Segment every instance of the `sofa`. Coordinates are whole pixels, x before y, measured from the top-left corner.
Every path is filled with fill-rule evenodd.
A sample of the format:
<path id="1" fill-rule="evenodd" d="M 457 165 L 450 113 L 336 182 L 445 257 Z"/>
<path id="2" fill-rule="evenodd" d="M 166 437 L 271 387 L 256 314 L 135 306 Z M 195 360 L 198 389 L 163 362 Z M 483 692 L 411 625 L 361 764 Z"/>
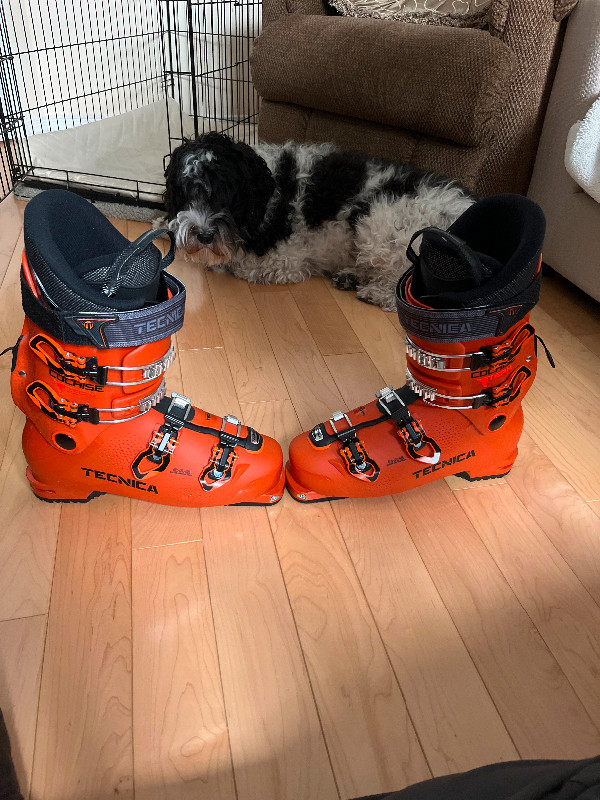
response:
<path id="1" fill-rule="evenodd" d="M 564 44 L 547 111 L 528 195 L 541 205 L 547 217 L 547 230 L 544 248 L 544 261 L 554 269 L 595 299 L 600 301 L 600 203 L 589 194 L 569 174 L 564 163 L 569 131 L 574 124 L 583 119 L 600 96 L 600 2 L 596 0 L 580 0 L 568 23 Z M 600 141 L 596 145 L 596 160 L 600 159 Z"/>
<path id="2" fill-rule="evenodd" d="M 360 150 L 412 164 L 450 176 L 480 195 L 509 191 L 526 193 L 562 40 L 564 20 L 578 0 L 492 0 L 488 29 L 481 30 L 331 15 L 325 0 L 263 0 L 263 31 L 254 44 L 251 60 L 253 82 L 261 98 L 258 134 L 263 141 L 278 143 L 286 141 L 334 141 L 340 148 Z"/>

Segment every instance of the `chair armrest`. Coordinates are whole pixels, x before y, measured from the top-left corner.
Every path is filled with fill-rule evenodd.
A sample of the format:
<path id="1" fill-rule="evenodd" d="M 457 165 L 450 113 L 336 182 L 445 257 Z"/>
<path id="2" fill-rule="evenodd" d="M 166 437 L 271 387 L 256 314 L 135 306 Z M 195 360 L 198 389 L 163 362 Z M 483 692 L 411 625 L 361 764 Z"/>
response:
<path id="1" fill-rule="evenodd" d="M 484 142 L 509 85 L 516 59 L 509 47 L 484 31 L 409 24 L 393 21 L 293 14 L 277 20 L 268 26 L 256 41 L 251 59 L 253 81 L 260 95 L 269 100 L 289 103 L 376 122 L 450 140 L 461 145 L 478 146 Z"/>

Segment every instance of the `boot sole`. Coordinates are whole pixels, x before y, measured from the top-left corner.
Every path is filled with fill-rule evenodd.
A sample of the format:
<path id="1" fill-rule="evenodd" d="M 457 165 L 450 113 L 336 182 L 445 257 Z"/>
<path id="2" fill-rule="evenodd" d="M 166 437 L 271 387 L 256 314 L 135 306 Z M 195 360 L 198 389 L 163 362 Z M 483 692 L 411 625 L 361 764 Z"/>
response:
<path id="1" fill-rule="evenodd" d="M 26 475 L 33 493 L 37 498 L 45 502 L 52 503 L 87 503 L 97 497 L 111 493 L 94 490 L 86 496 L 76 497 L 64 497 L 62 498 L 54 496 L 55 492 L 51 487 L 38 481 L 34 476 L 31 468 L 27 466 L 26 471 Z M 205 507 L 249 506 L 266 507 L 271 507 L 280 502 L 285 492 L 284 474 L 283 471 L 277 483 L 270 491 L 258 496 L 256 502 L 248 501 L 244 501 L 237 503 L 230 503 L 219 506 L 195 506 L 200 508 Z M 269 499 L 276 496 L 279 498 L 273 502 Z M 128 496 L 126 495 L 114 494 L 113 496 Z"/>
<path id="2" fill-rule="evenodd" d="M 499 474 L 477 477 L 471 477 L 467 472 L 463 472 L 455 473 L 455 477 L 459 477 L 471 482 L 490 480 L 504 477 L 509 474 L 510 470 L 507 471 L 507 472 Z"/>
<path id="3" fill-rule="evenodd" d="M 309 504 L 313 504 L 327 502 L 337 500 L 349 499 L 346 497 L 334 497 L 336 496 L 328 497 L 323 497 L 312 499 L 305 499 L 303 500 L 293 494 L 288 490 L 290 496 L 297 502 L 304 505 Z"/>
<path id="4" fill-rule="evenodd" d="M 347 499 L 347 497 L 340 496 L 322 497 L 317 497 L 310 499 L 305 496 L 311 494 L 307 489 L 303 492 L 298 492 L 299 495 L 305 495 L 304 499 L 294 493 L 291 488 L 290 484 L 291 480 L 288 472 L 287 476 L 286 488 L 293 499 L 300 504 L 311 504 Z M 453 474 L 457 477 L 463 478 L 469 482 L 475 482 L 502 478 L 509 474 L 510 470 L 500 474 L 475 477 L 470 476 L 468 472 L 461 472 Z M 410 487 L 414 489 L 419 487 Z"/>
<path id="5" fill-rule="evenodd" d="M 87 503 L 94 499 L 98 497 L 106 494 L 105 492 L 94 491 L 89 494 L 87 498 L 75 499 L 68 499 L 50 498 L 44 497 L 34 492 L 33 493 L 38 499 L 44 502 L 49 503 Z"/>
<path id="6" fill-rule="evenodd" d="M 87 498 L 77 499 L 46 498 L 33 492 L 36 497 L 46 503 L 74 503 L 85 504 L 98 497 L 108 494 L 108 493 L 93 491 Z M 272 507 L 280 503 L 283 496 L 283 494 L 279 500 L 273 503 L 259 503 L 245 502 L 230 504 L 221 507 L 239 507 L 243 506 L 254 507 Z M 318 501 L 310 501 L 313 502 L 320 502 Z"/>

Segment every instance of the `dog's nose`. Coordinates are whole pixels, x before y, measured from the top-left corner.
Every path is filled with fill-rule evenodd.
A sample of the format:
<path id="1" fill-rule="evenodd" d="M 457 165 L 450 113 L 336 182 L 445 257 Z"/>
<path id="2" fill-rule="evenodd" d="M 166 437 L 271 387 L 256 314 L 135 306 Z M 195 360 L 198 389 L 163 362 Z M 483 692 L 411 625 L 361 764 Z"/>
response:
<path id="1" fill-rule="evenodd" d="M 197 238 L 200 243 L 205 245 L 209 244 L 213 241 L 214 235 L 212 232 L 199 232 L 195 234 Z"/>

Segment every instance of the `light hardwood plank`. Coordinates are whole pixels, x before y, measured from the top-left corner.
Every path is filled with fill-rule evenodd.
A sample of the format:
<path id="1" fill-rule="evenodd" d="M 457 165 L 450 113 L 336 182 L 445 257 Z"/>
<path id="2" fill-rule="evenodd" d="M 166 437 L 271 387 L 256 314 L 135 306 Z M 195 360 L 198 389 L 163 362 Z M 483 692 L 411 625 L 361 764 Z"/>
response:
<path id="1" fill-rule="evenodd" d="M 0 303 L 4 311 L 0 316 L 0 342 L 3 348 L 12 346 L 17 342 L 23 326 L 24 315 L 22 310 L 19 275 L 23 245 L 23 236 L 22 231 L 18 236 L 18 240 L 8 263 L 0 288 Z M 0 417 L 0 459 L 3 457 L 13 417 L 12 409 L 13 405 L 10 386 L 12 359 L 12 353 L 8 352 L 0 358 L 0 402 L 6 411 Z M 0 266 L 3 260 L 0 256 Z"/>
<path id="2" fill-rule="evenodd" d="M 594 755 L 600 746 L 600 732 L 593 724 L 586 710 L 493 560 L 458 502 L 442 480 L 397 496 L 394 500 L 449 612 L 522 758 L 576 759 Z"/>
<path id="3" fill-rule="evenodd" d="M 600 725 L 600 697 L 598 676 L 600 668 L 600 609 L 516 496 L 509 484 L 461 492 L 455 495 L 479 533 L 491 554 L 597 726 Z"/>
<path id="4" fill-rule="evenodd" d="M 386 383 L 368 355 L 364 353 L 357 354 L 325 356 L 325 362 L 343 398 L 346 408 L 354 409 L 362 404 L 366 404 L 375 399 L 375 392 L 383 388 Z"/>
<path id="5" fill-rule="evenodd" d="M 294 300 L 290 294 L 272 294 L 256 293 L 254 298 L 274 351 L 292 401 L 302 426 L 306 429 L 323 420 L 328 419 L 335 410 L 343 407 L 343 400 Z"/>
<path id="6" fill-rule="evenodd" d="M 287 399 L 288 392 L 271 346 L 247 283 L 227 274 L 208 272 L 208 280 L 237 393 L 241 402 L 249 402 Z"/>
<path id="7" fill-rule="evenodd" d="M 531 437 L 524 433 L 519 443 L 519 455 L 513 468 L 506 479 L 513 491 L 567 562 L 592 596 L 600 605 L 600 524 L 592 509 L 599 503 L 585 503 L 552 462 L 535 444 Z"/>
<path id="8" fill-rule="evenodd" d="M 152 225 L 148 222 L 144 222 L 136 220 L 125 220 L 127 233 L 126 234 L 130 241 L 134 241 L 147 231 L 151 229 Z"/>
<path id="9" fill-rule="evenodd" d="M 5 456 L 0 473 L 0 529 L 2 533 L 0 540 L 0 620 L 47 613 L 51 586 L 60 512 L 60 507 L 56 504 L 45 503 L 34 496 L 25 475 L 26 464 L 21 447 L 21 434 L 24 422 L 23 415 L 18 411 L 14 414 Z"/>
<path id="10" fill-rule="evenodd" d="M 327 289 L 324 278 L 313 278 L 302 283 L 290 285 L 290 291 L 295 300 L 309 330 L 322 355 L 332 355 L 364 352 L 362 345 L 335 301 Z"/>
<path id="11" fill-rule="evenodd" d="M 427 778 L 430 774 L 404 700 L 329 504 L 305 508 L 298 505 L 289 495 L 269 512 L 280 560 L 338 784 L 343 797 L 361 796 L 367 793 L 393 791 Z"/>
<path id="12" fill-rule="evenodd" d="M 208 349 L 206 350 L 182 350 L 179 354 L 179 359 L 185 395 L 191 398 L 194 405 L 217 415 L 233 414 L 239 418 L 241 413 L 226 355 L 224 349 Z"/>
<path id="13" fill-rule="evenodd" d="M 235 792 L 228 737 L 202 546 L 199 541 L 187 544 L 138 550 L 133 553 L 133 690 L 135 769 L 135 795 L 138 800 L 235 800 Z"/>
<path id="14" fill-rule="evenodd" d="M 41 615 L 32 617 L 0 622 L 0 708 L 4 717 L 10 739 L 13 762 L 23 796 L 28 798 L 32 766 L 43 654 L 47 617 Z"/>
<path id="15" fill-rule="evenodd" d="M 31 800 L 102 800 L 133 797 L 131 634 L 131 546 L 128 500 L 106 496 L 84 505 L 67 505 L 63 507 L 46 643 L 32 781 Z"/>
<path id="16" fill-rule="evenodd" d="M 384 379 L 384 383 L 398 387 L 404 385 L 406 372 L 405 335 L 403 331 L 395 326 L 396 314 L 384 312 L 378 307 L 358 301 L 354 292 L 344 292 L 329 286 L 328 289 L 343 312 L 367 353 Z"/>
<path id="17" fill-rule="evenodd" d="M 196 263 L 185 261 L 184 257 L 178 255 L 168 270 L 182 281 L 186 287 L 186 304 L 184 327 L 176 334 L 180 350 L 223 347 L 223 340 L 208 283 L 206 271 Z"/>
<path id="18" fill-rule="evenodd" d="M 3 200 L 0 210 L 0 280 L 2 279 L 16 246 L 23 227 L 23 222 L 24 204 L 16 200 L 13 195 L 10 195 Z"/>
<path id="19" fill-rule="evenodd" d="M 588 393 L 583 385 L 573 377 L 558 384 L 552 376 L 544 375 L 540 369 L 533 385 L 524 400 L 525 429 L 532 437 L 540 449 L 553 461 L 564 476 L 580 494 L 584 500 L 600 500 L 600 427 L 596 427 L 596 418 L 600 417 L 597 399 Z"/>
<path id="20" fill-rule="evenodd" d="M 194 508 L 183 508 L 146 502 L 139 500 L 131 500 L 131 520 L 132 546 L 133 550 L 197 541 L 202 540 L 202 531 L 199 510 Z"/>
<path id="21" fill-rule="evenodd" d="M 575 336 L 600 334 L 600 316 L 598 312 L 598 303 L 559 275 L 553 276 L 545 275 L 542 283 L 539 306 L 558 323 Z"/>
<path id="22" fill-rule="evenodd" d="M 411 539 L 392 497 L 366 500 L 347 500 L 333 504 L 333 509 L 406 700 L 407 706 L 432 772 L 436 775 L 470 769 L 483 764 L 517 758 L 518 754 L 481 678 Z"/>
<path id="23" fill-rule="evenodd" d="M 236 782 L 239 800 L 266 798 L 277 800 L 335 800 L 338 796 L 277 557 L 264 508 L 202 509 L 206 561 Z"/>
<path id="24" fill-rule="evenodd" d="M 302 507 L 287 494 L 278 505 L 268 510 L 277 550 L 337 781 L 342 797 L 352 797 L 368 793 L 390 791 L 427 778 L 430 774 L 402 695 L 329 504 Z M 264 403 L 243 408 L 250 424 L 285 443 L 300 431 L 293 407 L 272 408 L 270 421 Z"/>
<path id="25" fill-rule="evenodd" d="M 543 348 L 538 345 L 539 374 L 548 379 L 556 381 L 557 375 L 562 375 L 561 385 L 572 377 L 565 378 L 565 372 L 575 377 L 579 384 L 600 401 L 600 358 L 594 356 L 578 337 L 570 333 L 539 307 L 535 307 L 531 315 L 531 320 L 551 352 L 556 364 L 556 371 L 552 370 L 547 361 Z"/>
<path id="26" fill-rule="evenodd" d="M 584 344 L 584 346 L 597 356 L 600 356 L 600 332 L 595 334 L 580 334 L 578 337 L 580 341 Z"/>
<path id="27" fill-rule="evenodd" d="M 252 293 L 276 293 L 289 292 L 290 284 L 272 284 L 250 283 L 249 287 Z"/>

